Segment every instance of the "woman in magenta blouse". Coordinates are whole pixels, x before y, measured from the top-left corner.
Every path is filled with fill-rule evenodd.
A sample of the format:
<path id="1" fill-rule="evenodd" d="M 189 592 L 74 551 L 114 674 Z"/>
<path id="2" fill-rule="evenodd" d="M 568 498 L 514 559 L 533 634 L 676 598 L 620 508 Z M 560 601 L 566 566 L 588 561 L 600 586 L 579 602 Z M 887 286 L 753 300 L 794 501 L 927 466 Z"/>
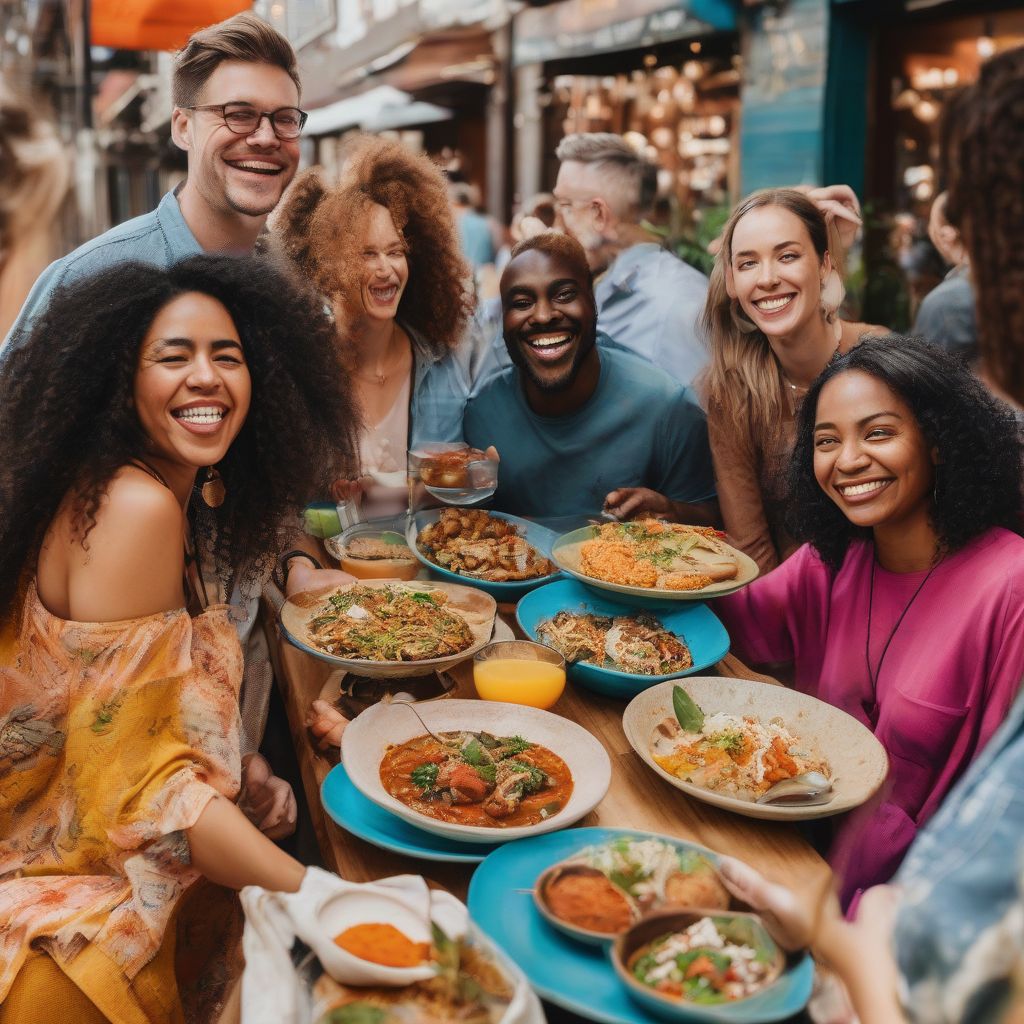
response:
<path id="1" fill-rule="evenodd" d="M 810 389 L 801 410 L 790 476 L 795 536 L 807 543 L 769 575 L 715 604 L 739 655 L 754 663 L 792 663 L 796 687 L 840 708 L 870 727 L 889 753 L 891 773 L 881 796 L 842 821 L 831 852 L 844 907 L 864 888 L 891 878 L 916 832 L 1004 719 L 1024 674 L 1024 558 L 1021 443 L 1016 419 L 955 358 L 918 340 L 893 336 L 868 340 L 830 364 Z"/>

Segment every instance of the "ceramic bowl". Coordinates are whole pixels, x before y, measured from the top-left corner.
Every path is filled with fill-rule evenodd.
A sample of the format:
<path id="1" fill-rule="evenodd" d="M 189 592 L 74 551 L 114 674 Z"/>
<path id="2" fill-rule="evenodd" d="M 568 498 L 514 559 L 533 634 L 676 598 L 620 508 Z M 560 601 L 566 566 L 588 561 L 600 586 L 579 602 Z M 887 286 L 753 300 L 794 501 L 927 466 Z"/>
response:
<path id="1" fill-rule="evenodd" d="M 417 812 L 389 794 L 380 780 L 379 765 L 388 748 L 425 734 L 425 727 L 409 707 L 400 703 L 378 704 L 359 715 L 345 730 L 342 740 L 342 759 L 351 781 L 363 796 L 419 829 L 456 840 L 467 842 L 503 842 L 564 828 L 588 814 L 602 800 L 610 784 L 611 770 L 610 760 L 602 744 L 580 725 L 552 713 L 520 705 L 473 700 L 452 699 L 415 705 L 424 724 L 434 733 L 463 730 L 489 732 L 496 735 L 519 735 L 554 752 L 565 761 L 573 778 L 573 791 L 564 809 L 533 825 L 502 827 L 471 826 L 442 821 Z"/>
<path id="2" fill-rule="evenodd" d="M 682 639 L 690 649 L 693 663 L 687 670 L 661 675 L 639 675 L 581 661 L 566 666 L 569 679 L 591 691 L 619 699 L 630 699 L 642 691 L 663 681 L 697 673 L 715 664 L 729 652 L 729 637 L 724 627 L 708 606 L 702 603 L 690 602 L 668 606 L 649 613 L 660 620 L 665 629 Z M 561 611 L 612 616 L 636 614 L 636 607 L 617 599 L 615 595 L 596 592 L 571 579 L 561 579 L 535 590 L 523 597 L 516 609 L 516 618 L 522 630 L 532 639 L 543 643 L 537 628 Z"/>
<path id="3" fill-rule="evenodd" d="M 733 547 L 732 551 L 739 564 L 739 572 L 736 578 L 709 585 L 698 590 L 681 591 L 664 588 L 630 586 L 608 582 L 585 574 L 580 567 L 580 549 L 586 541 L 594 539 L 598 534 L 598 527 L 588 526 L 567 533 L 557 538 L 551 550 L 551 558 L 561 570 L 587 586 L 618 595 L 623 602 L 634 606 L 651 607 L 678 602 L 699 601 L 735 592 L 757 578 L 759 571 L 756 562 L 744 553 Z"/>
<path id="4" fill-rule="evenodd" d="M 514 603 L 533 589 L 559 578 L 561 574 L 556 571 L 544 576 L 522 581 L 508 582 L 490 582 L 448 570 L 432 562 L 419 548 L 416 542 L 420 531 L 430 524 L 437 522 L 443 510 L 435 509 L 416 514 L 408 525 L 406 537 L 409 546 L 419 561 L 435 575 L 445 580 L 473 587 L 490 595 L 500 602 Z M 558 536 L 553 531 L 524 519 L 500 512 L 488 511 L 491 516 L 514 523 L 519 529 L 519 534 L 543 556 L 550 559 L 552 555 L 552 546 Z"/>
<path id="5" fill-rule="evenodd" d="M 702 801 L 755 819 L 802 820 L 831 816 L 851 809 L 865 802 L 880 788 L 888 772 L 888 757 L 882 745 L 864 725 L 836 707 L 786 687 L 758 681 L 718 677 L 690 677 L 676 683 L 664 682 L 638 695 L 626 708 L 622 726 L 632 747 L 649 768 L 673 786 Z M 827 804 L 807 806 L 757 803 L 727 795 L 682 780 L 661 768 L 651 755 L 651 737 L 658 723 L 673 716 L 672 688 L 679 684 L 707 716 L 722 712 L 740 716 L 752 715 L 765 722 L 777 716 L 802 745 L 827 759 L 832 773 L 833 799 Z"/>
<path id="6" fill-rule="evenodd" d="M 339 587 L 333 586 L 296 594 L 282 605 L 279 617 L 283 635 L 292 645 L 321 660 L 354 673 L 373 678 L 404 678 L 442 671 L 472 656 L 492 639 L 497 608 L 493 598 L 472 588 L 440 582 L 400 582 L 384 580 L 362 580 L 357 583 Z M 473 635 L 473 643 L 466 650 L 454 655 L 417 661 L 376 661 L 338 656 L 322 650 L 313 642 L 309 630 L 309 624 L 330 594 L 345 592 L 353 586 L 364 586 L 376 589 L 391 586 L 411 588 L 418 592 L 443 592 L 449 596 L 447 607 L 465 619 Z"/>
<path id="7" fill-rule="evenodd" d="M 759 1002 L 771 1003 L 772 988 L 785 970 L 785 955 L 774 941 L 757 915 L 732 911 L 725 912 L 695 909 L 686 911 L 668 910 L 648 915 L 617 939 L 611 949 L 610 955 L 615 972 L 633 999 L 662 1019 L 673 1021 L 733 1021 L 732 1010 L 740 1008 L 748 1020 Z M 664 935 L 684 930 L 704 917 L 710 917 L 726 939 L 752 946 L 769 966 L 768 974 L 757 991 L 745 998 L 718 1004 L 700 1004 L 662 994 L 637 980 L 629 968 L 630 960 L 642 947 Z M 766 1015 L 763 1020 L 773 1020 L 778 1018 Z"/>

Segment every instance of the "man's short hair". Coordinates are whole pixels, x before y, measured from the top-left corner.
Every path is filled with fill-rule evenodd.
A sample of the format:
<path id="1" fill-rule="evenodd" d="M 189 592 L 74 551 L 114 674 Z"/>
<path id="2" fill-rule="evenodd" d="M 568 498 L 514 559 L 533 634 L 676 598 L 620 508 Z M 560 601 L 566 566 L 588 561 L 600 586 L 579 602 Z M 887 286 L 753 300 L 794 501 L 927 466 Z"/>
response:
<path id="1" fill-rule="evenodd" d="M 557 148 L 556 155 L 560 162 L 572 161 L 593 166 L 601 171 L 602 184 L 600 194 L 620 218 L 637 217 L 650 209 L 657 194 L 657 167 L 638 154 L 623 137 L 612 133 L 574 133 L 564 137 Z"/>
<path id="2" fill-rule="evenodd" d="M 592 286 L 592 274 L 585 251 L 577 240 L 566 234 L 554 231 L 545 231 L 519 242 L 512 248 L 507 266 L 511 264 L 518 256 L 526 252 L 536 250 L 544 253 L 548 256 L 564 260 L 579 276 L 580 280 Z"/>
<path id="3" fill-rule="evenodd" d="M 175 107 L 185 107 L 195 104 L 205 83 L 221 63 L 229 60 L 276 66 L 287 72 L 302 95 L 295 53 L 289 41 L 271 25 L 250 12 L 243 12 L 226 20 L 194 33 L 183 48 L 175 55 L 172 79 L 172 97 Z"/>

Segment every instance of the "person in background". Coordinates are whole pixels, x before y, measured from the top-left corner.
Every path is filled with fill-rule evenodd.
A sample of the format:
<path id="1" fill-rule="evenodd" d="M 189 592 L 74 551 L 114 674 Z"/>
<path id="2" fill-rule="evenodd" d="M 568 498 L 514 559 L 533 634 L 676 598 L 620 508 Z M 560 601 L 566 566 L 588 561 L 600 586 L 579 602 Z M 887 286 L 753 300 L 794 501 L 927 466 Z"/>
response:
<path id="1" fill-rule="evenodd" d="M 241 780 L 239 705 L 243 658 L 230 607 L 220 602 L 239 566 L 251 567 L 277 547 L 282 520 L 326 485 L 333 463 L 354 457 L 352 398 L 340 369 L 326 373 L 335 357 L 333 329 L 317 299 L 254 258 L 198 255 L 165 269 L 128 261 L 56 290 L 28 340 L 8 357 L 1 372 L 0 434 L 20 439 L 5 455 L 0 524 L 0 897 L 0 1023 L 184 1021 L 174 970 L 175 908 L 199 877 L 230 889 L 253 885 L 289 892 L 299 889 L 306 869 L 253 826 L 235 803 Z M 220 928 L 224 909 L 213 890 L 202 903 L 197 933 Z M 195 552 L 208 548 L 221 579 L 203 577 Z M 211 986 L 218 974 L 213 961 L 204 964 L 203 983 Z M 205 474 L 209 466 L 219 467 L 218 487 Z"/>
<path id="2" fill-rule="evenodd" d="M 682 385 L 691 385 L 706 364 L 707 355 L 697 323 L 709 285 L 704 275 L 661 247 L 660 243 L 638 224 L 654 202 L 657 189 L 657 168 L 637 154 L 621 136 L 608 133 L 579 133 L 563 137 L 555 153 L 561 162 L 554 191 L 555 204 L 566 231 L 582 245 L 594 277 L 599 330 L 617 344 L 662 369 Z"/>
<path id="3" fill-rule="evenodd" d="M 462 259 L 442 173 L 427 157 L 415 155 L 397 142 L 366 136 L 351 143 L 341 183 L 330 188 L 315 168 L 300 175 L 274 222 L 275 244 L 332 305 L 341 360 L 352 377 L 364 420 L 359 442 L 361 467 L 357 478 L 335 480 L 331 491 L 336 500 L 359 500 L 365 518 L 397 514 L 407 509 L 406 450 L 424 442 L 461 440 L 463 411 L 469 394 L 468 350 L 461 344 L 470 315 L 472 299 L 465 287 L 466 267 Z"/>
<path id="4" fill-rule="evenodd" d="M 469 263 L 475 276 L 485 269 L 494 265 L 496 252 L 492 230 L 487 217 L 477 211 L 472 186 L 463 181 L 451 181 L 448 186 L 451 205 L 464 257 Z"/>
<path id="5" fill-rule="evenodd" d="M 977 354 L 977 337 L 974 294 L 966 251 L 959 231 L 949 223 L 946 213 L 948 194 L 943 192 L 936 197 L 932 204 L 928 227 L 929 238 L 941 256 L 951 268 L 944 279 L 921 300 L 912 332 L 959 355 L 968 362 L 976 361 Z"/>
<path id="6" fill-rule="evenodd" d="M 863 889 L 891 878 L 915 835 L 1005 718 L 1024 671 L 1024 539 L 1020 535 L 1024 503 L 1022 447 L 1013 415 L 956 358 L 918 339 L 892 337 L 867 339 L 828 365 L 809 391 L 799 415 L 790 479 L 794 534 L 807 543 L 773 572 L 715 604 L 739 657 L 757 664 L 793 663 L 796 688 L 835 705 L 871 729 L 890 755 L 887 792 L 844 820 L 830 854 L 844 907 Z"/>
<path id="7" fill-rule="evenodd" d="M 844 921 L 835 903 L 824 908 L 815 921 L 806 920 L 789 890 L 723 858 L 722 875 L 734 893 L 763 914 L 773 932 L 789 949 L 809 945 L 841 976 L 859 1019 L 874 1024 L 960 1024 L 967 1021 L 1020 1022 L 1024 1017 L 1024 881 L 1021 870 L 1024 830 L 1024 697 L 1020 695 L 1002 726 L 912 845 L 891 886 L 878 886 L 863 895 L 855 921 Z M 1018 244 L 1024 229 L 1024 134 L 1005 130 L 1024 110 L 1024 47 L 999 54 L 982 65 L 978 82 L 964 90 L 941 154 L 948 180 L 950 213 L 961 228 L 967 254 L 979 284 L 976 304 L 981 371 L 992 386 L 1019 410 L 1024 404 L 1024 266 Z"/>
<path id="8" fill-rule="evenodd" d="M 69 162 L 53 125 L 27 102 L 14 94 L 0 80 L 0 338 L 6 336 L 36 279 L 51 259 L 53 221 L 66 194 L 70 176 Z"/>
<path id="9" fill-rule="evenodd" d="M 756 561 L 762 573 L 770 571 L 797 547 L 786 528 L 785 468 L 793 442 L 796 417 L 809 386 L 831 359 L 850 350 L 865 333 L 887 333 L 886 329 L 842 320 L 837 313 L 844 297 L 841 246 L 822 209 L 811 197 L 795 189 L 757 191 L 737 206 L 724 229 L 702 318 L 711 346 L 711 364 L 703 383 L 722 520 L 733 543 Z"/>
<path id="10" fill-rule="evenodd" d="M 703 413 L 689 392 L 660 370 L 600 338 L 589 266 L 582 246 L 566 235 L 549 232 L 516 245 L 501 280 L 504 338 L 513 367 L 490 379 L 468 402 L 464 424 L 465 440 L 474 447 L 494 443 L 502 457 L 494 507 L 517 514 L 556 516 L 599 512 L 614 487 L 654 487 L 673 503 L 673 511 L 688 522 L 713 524 L 717 515 Z"/>

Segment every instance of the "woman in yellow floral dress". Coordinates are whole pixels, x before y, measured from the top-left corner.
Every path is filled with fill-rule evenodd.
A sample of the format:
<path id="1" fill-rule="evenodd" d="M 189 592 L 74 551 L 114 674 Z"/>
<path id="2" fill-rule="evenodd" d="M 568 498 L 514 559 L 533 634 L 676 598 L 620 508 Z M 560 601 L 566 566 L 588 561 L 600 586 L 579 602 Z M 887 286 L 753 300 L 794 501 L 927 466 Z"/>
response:
<path id="1" fill-rule="evenodd" d="M 227 605 L 204 606 L 202 579 L 188 561 L 197 544 L 225 574 L 280 546 L 280 523 L 337 475 L 338 438 L 351 436 L 353 423 L 347 387 L 333 360 L 333 331 L 316 302 L 263 264 L 250 260 L 198 255 L 166 271 L 129 263 L 60 292 L 35 328 L 36 338 L 5 361 L 0 379 L 0 436 L 8 440 L 0 480 L 0 611 L 7 628 L 0 649 L 0 1022 L 109 1021 L 120 1024 L 183 1020 L 174 973 L 174 914 L 182 894 L 201 876 L 232 889 L 252 884 L 289 892 L 299 888 L 305 869 L 259 832 L 233 803 L 239 789 L 238 702 L 242 657 Z"/>

